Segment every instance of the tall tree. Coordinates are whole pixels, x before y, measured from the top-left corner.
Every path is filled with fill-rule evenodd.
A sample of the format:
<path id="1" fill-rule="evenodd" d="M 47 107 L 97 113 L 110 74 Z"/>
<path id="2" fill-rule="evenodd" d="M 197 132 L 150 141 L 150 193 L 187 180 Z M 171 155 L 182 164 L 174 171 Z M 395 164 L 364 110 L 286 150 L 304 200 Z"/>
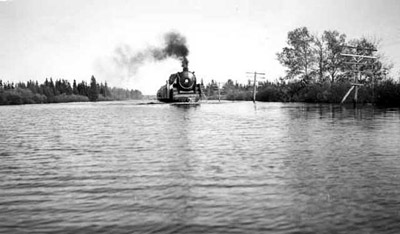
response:
<path id="1" fill-rule="evenodd" d="M 308 80 L 315 69 L 315 54 L 313 53 L 312 42 L 314 41 L 314 37 L 311 35 L 306 27 L 301 27 L 289 32 L 288 35 L 288 42 L 287 40 L 288 47 L 284 47 L 282 52 L 277 54 L 279 62 L 288 68 L 287 73 L 287 78 L 294 78 L 298 77 L 304 80 Z"/>
<path id="2" fill-rule="evenodd" d="M 317 67 L 317 72 L 319 81 L 323 81 L 325 76 L 327 64 L 326 47 L 325 42 L 323 37 L 318 37 L 320 36 L 316 35 L 314 37 L 314 47 L 316 63 Z"/>
<path id="3" fill-rule="evenodd" d="M 56 92 L 54 83 L 51 77 L 50 80 L 49 85 L 50 91 L 50 93 L 51 91 L 53 95 L 56 95 Z"/>
<path id="4" fill-rule="evenodd" d="M 89 100 L 92 101 L 96 101 L 98 98 L 99 94 L 98 85 L 97 85 L 95 77 L 92 74 L 91 81 L 89 91 Z"/>
<path id="5" fill-rule="evenodd" d="M 346 35 L 345 34 L 341 34 L 337 31 L 335 30 L 333 31 L 324 31 L 323 36 L 322 34 L 322 39 L 326 44 L 326 60 L 325 67 L 326 65 L 326 70 L 329 74 L 331 82 L 331 83 L 335 82 L 337 74 L 343 69 L 343 65 L 344 59 L 339 55 L 343 52 L 346 39 Z"/>
<path id="6" fill-rule="evenodd" d="M 72 93 L 76 95 L 79 94 L 77 87 L 76 81 L 74 78 L 73 83 Z"/>
<path id="7" fill-rule="evenodd" d="M 104 89 L 105 87 L 105 97 L 110 97 L 111 96 L 110 91 L 108 87 L 108 85 L 106 81 L 104 87 L 105 85 Z"/>

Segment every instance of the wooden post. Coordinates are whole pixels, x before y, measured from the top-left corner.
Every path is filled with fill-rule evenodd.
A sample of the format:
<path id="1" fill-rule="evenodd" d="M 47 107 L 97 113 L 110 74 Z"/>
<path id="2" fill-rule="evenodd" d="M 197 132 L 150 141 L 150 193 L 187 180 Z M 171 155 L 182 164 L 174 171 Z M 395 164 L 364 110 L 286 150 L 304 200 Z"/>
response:
<path id="1" fill-rule="evenodd" d="M 355 76 L 355 90 L 353 103 L 354 107 L 356 107 L 358 99 L 358 80 L 360 80 L 361 73 L 360 72 L 358 68 L 358 71 L 356 75 Z"/>
<path id="2" fill-rule="evenodd" d="M 166 95 L 167 97 L 165 98 L 170 98 L 170 91 L 169 82 L 167 79 L 166 84 Z"/>
<path id="3" fill-rule="evenodd" d="M 254 74 L 254 78 L 253 93 L 253 102 L 257 101 L 256 100 L 256 77 L 257 73 L 255 71 Z"/>
<path id="4" fill-rule="evenodd" d="M 375 76 L 376 75 L 373 75 L 372 80 L 372 87 L 373 97 L 372 98 L 374 106 L 376 101 L 375 98 L 375 78 L 374 80 Z"/>
<path id="5" fill-rule="evenodd" d="M 254 104 L 256 100 L 256 90 L 257 92 L 256 87 L 257 79 L 257 75 L 265 75 L 265 73 L 253 72 L 246 72 L 246 74 L 254 74 L 254 78 L 253 91 L 253 99 L 252 97 Z M 261 79 L 263 79 L 266 77 L 261 77 Z"/>
<path id="6" fill-rule="evenodd" d="M 220 103 L 220 82 L 218 82 L 218 99 Z"/>
<path id="7" fill-rule="evenodd" d="M 353 90 L 355 86 L 353 84 L 351 87 L 345 95 L 342 100 L 340 104 L 343 104 L 346 99 L 349 95 L 352 90 Z"/>

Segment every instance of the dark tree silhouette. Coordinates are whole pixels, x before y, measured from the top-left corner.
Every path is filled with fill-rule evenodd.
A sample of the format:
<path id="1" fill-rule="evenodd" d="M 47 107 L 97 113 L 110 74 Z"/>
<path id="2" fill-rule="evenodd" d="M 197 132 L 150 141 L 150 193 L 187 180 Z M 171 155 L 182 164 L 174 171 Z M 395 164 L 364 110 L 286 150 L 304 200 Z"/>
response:
<path id="1" fill-rule="evenodd" d="M 90 87 L 88 95 L 90 101 L 96 101 L 98 99 L 99 95 L 99 91 L 98 86 L 96 82 L 96 80 L 94 76 L 92 76 L 91 79 Z"/>

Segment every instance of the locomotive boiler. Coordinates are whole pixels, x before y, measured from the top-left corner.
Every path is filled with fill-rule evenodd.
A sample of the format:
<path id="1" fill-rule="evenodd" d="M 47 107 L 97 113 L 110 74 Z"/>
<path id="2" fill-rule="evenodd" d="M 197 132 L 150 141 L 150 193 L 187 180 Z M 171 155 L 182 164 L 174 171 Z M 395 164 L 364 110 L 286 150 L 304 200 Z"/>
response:
<path id="1" fill-rule="evenodd" d="M 187 64 L 183 63 L 183 70 L 174 74 L 171 74 L 165 85 L 160 88 L 157 93 L 157 99 L 162 102 L 187 102 L 189 103 L 194 102 L 198 102 L 201 98 L 202 93 L 201 92 L 201 84 L 198 84 L 194 73 L 188 70 Z"/>

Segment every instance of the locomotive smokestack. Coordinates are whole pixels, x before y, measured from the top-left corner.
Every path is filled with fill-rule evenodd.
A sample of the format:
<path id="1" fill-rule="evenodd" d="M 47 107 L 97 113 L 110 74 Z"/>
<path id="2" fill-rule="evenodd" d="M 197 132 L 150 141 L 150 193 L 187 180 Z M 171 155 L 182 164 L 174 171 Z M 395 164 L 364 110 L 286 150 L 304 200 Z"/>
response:
<path id="1" fill-rule="evenodd" d="M 185 57 L 183 57 L 182 60 L 182 65 L 183 71 L 188 71 L 188 64 L 189 62 L 187 58 Z"/>

